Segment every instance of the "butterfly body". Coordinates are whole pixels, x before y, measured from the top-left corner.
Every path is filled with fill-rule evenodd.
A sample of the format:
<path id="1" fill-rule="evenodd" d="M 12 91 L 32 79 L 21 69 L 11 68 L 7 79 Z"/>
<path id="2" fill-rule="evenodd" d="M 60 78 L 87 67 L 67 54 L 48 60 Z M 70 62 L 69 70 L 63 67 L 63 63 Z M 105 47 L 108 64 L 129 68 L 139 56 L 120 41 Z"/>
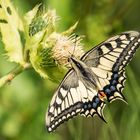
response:
<path id="1" fill-rule="evenodd" d="M 46 115 L 46 125 L 49 132 L 55 130 L 60 124 L 69 119 L 79 114 L 86 116 L 91 116 L 98 115 L 104 122 L 103 109 L 105 106 L 105 100 L 107 99 L 109 103 L 117 99 L 121 100 L 126 101 L 122 93 L 124 87 L 124 83 L 126 79 L 125 74 L 125 66 L 129 63 L 133 56 L 136 50 L 140 45 L 140 33 L 136 31 L 129 31 L 113 37 L 108 39 L 95 47 L 82 56 L 80 60 L 73 57 L 69 58 L 69 62 L 72 67 L 67 74 L 61 83 L 54 95 L 51 101 L 48 111 Z"/>
<path id="2" fill-rule="evenodd" d="M 91 69 L 91 68 L 86 65 L 85 63 L 80 60 L 77 59 L 73 57 L 71 57 L 70 60 L 70 62 L 79 79 L 81 79 L 82 82 L 86 84 L 90 84 L 92 87 L 97 88 L 97 83 L 96 80 L 97 82 L 97 77 Z"/>

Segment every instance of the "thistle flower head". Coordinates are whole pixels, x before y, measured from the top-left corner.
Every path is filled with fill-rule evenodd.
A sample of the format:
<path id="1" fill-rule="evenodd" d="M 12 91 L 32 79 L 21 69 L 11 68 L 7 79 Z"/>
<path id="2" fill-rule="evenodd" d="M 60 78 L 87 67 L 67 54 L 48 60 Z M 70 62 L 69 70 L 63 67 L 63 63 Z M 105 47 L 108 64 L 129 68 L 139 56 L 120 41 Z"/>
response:
<path id="1" fill-rule="evenodd" d="M 82 48 L 82 44 L 80 42 L 82 38 L 81 37 L 77 37 L 77 39 L 75 35 L 67 36 L 65 36 L 61 34 L 55 33 L 53 33 L 50 37 L 53 41 L 54 39 L 54 45 L 52 49 L 52 56 L 57 64 L 62 65 L 67 67 L 71 67 L 71 66 L 68 61 L 68 57 L 69 59 L 72 55 L 76 57 L 77 58 L 81 58 L 81 57 L 84 53 L 83 49 Z"/>

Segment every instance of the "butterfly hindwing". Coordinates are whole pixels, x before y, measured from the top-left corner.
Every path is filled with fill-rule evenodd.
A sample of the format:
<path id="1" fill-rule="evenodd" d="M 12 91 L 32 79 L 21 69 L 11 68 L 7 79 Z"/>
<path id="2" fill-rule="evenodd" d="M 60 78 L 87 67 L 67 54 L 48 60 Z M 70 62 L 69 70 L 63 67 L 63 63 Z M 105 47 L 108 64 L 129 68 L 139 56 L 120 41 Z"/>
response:
<path id="1" fill-rule="evenodd" d="M 125 101 L 125 99 L 123 95 L 122 96 L 122 91 L 124 87 L 124 83 L 126 79 L 125 74 L 125 66 L 129 63 L 133 56 L 136 50 L 140 45 L 140 33 L 136 31 L 129 31 L 113 37 L 105 41 L 88 52 L 80 59 L 87 64 L 93 71 L 98 77 L 100 86 L 100 90 L 103 90 L 106 94 L 109 102 L 113 101 L 116 99 L 120 99 Z"/>
<path id="2" fill-rule="evenodd" d="M 105 105 L 105 103 L 99 99 L 98 95 L 96 90 L 89 86 L 89 88 L 86 83 L 84 84 L 78 77 L 75 71 L 73 70 L 71 70 L 66 76 L 60 85 L 58 89 L 53 97 L 49 107 L 48 112 L 46 116 L 46 125 L 49 132 L 50 132 L 56 129 L 60 124 L 79 114 L 86 116 L 94 116 L 95 114 L 99 116 L 100 118 L 104 120 L 103 113 L 103 109 Z"/>

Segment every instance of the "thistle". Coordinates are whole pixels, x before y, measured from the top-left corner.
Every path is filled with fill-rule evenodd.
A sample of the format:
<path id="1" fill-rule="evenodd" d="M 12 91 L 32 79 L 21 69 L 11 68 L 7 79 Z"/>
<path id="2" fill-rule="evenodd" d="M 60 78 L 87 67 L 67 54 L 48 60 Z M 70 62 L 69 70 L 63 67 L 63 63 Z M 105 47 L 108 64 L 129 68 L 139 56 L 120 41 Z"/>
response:
<path id="1" fill-rule="evenodd" d="M 36 6 L 30 11 L 25 15 L 23 20 L 21 20 L 9 0 L 6 1 L 9 3 L 1 3 L 1 9 L 4 15 L 8 15 L 7 19 L 3 19 L 6 21 L 5 23 L 1 22 L 0 24 L 0 28 L 2 35 L 2 39 L 5 45 L 5 49 L 9 58 L 9 60 L 18 63 L 18 66 L 14 69 L 7 75 L 6 75 L 0 79 L 0 86 L 1 86 L 10 81 L 17 75 L 23 71 L 32 67 L 35 71 L 39 73 L 41 77 L 50 79 L 56 82 L 61 79 L 65 72 L 68 67 L 68 70 L 71 66 L 67 59 L 73 55 L 79 59 L 83 54 L 82 46 L 81 41 L 82 40 L 81 36 L 77 37 L 75 36 L 74 31 L 77 25 L 77 22 L 71 27 L 67 30 L 61 33 L 57 32 L 56 25 L 60 18 L 56 14 L 56 10 L 46 10 L 46 7 L 40 4 Z M 19 29 L 23 32 L 25 40 L 25 44 L 21 43 L 19 31 L 18 33 Z M 11 43 L 7 41 L 6 36 L 8 37 L 8 31 L 11 32 L 12 30 L 12 36 L 10 39 L 14 41 Z M 14 26 L 12 21 L 15 17 L 20 25 Z M 6 13 L 5 6 L 6 8 L 8 4 L 11 11 L 10 13 Z M 5 26 L 7 26 L 7 30 L 4 29 Z"/>
<path id="2" fill-rule="evenodd" d="M 71 35 L 76 27 L 77 23 L 71 27 L 71 28 L 64 32 L 60 33 L 56 32 L 56 31 L 55 27 L 58 20 L 58 16 L 56 14 L 55 10 L 48 10 L 46 13 L 44 10 L 40 13 L 39 5 L 37 11 L 35 6 L 35 10 L 33 9 L 36 13 L 32 19 L 28 24 L 28 30 L 27 34 L 28 36 L 28 40 L 26 46 L 27 46 L 27 50 L 29 50 L 30 61 L 35 70 L 44 78 L 48 78 L 54 81 L 60 80 L 62 76 L 65 72 L 66 71 L 66 67 L 70 67 L 70 64 L 68 63 L 68 59 L 71 55 L 75 55 L 76 57 L 80 58 L 83 53 L 82 46 L 80 42 L 81 41 L 81 37 L 75 38 L 75 35 Z"/>

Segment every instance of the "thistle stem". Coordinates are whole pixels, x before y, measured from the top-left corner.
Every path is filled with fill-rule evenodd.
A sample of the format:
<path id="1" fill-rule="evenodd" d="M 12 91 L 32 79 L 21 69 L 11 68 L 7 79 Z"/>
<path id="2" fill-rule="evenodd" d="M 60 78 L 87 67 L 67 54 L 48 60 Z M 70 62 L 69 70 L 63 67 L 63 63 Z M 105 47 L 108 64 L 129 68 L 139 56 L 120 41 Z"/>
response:
<path id="1" fill-rule="evenodd" d="M 12 70 L 6 75 L 0 78 L 0 87 L 1 87 L 10 82 L 19 74 L 25 70 L 30 69 L 31 68 L 31 64 L 29 63 L 24 63 L 26 64 L 16 66 L 13 70 Z"/>

